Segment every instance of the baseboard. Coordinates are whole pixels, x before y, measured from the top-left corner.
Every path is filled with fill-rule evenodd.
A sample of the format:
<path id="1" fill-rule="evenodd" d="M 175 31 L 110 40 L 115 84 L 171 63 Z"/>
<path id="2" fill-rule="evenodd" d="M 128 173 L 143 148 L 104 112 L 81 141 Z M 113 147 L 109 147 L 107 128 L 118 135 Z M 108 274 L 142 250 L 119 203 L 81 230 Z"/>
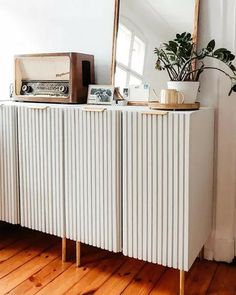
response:
<path id="1" fill-rule="evenodd" d="M 235 240 L 233 239 L 222 239 L 216 238 L 215 240 L 214 259 L 214 260 L 218 261 L 222 261 L 230 263 L 234 260 L 235 254 Z"/>
<path id="2" fill-rule="evenodd" d="M 215 233 L 213 232 L 206 243 L 204 247 L 204 258 L 208 260 L 212 260 L 226 262 L 230 263 L 234 261 L 236 252 L 236 241 L 233 239 L 216 238 Z"/>

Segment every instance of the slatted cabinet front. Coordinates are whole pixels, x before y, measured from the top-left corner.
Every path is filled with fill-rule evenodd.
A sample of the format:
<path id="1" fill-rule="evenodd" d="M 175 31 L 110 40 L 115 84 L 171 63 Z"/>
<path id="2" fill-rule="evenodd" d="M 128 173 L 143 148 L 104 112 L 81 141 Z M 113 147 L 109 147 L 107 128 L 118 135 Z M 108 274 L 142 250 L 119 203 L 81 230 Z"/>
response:
<path id="1" fill-rule="evenodd" d="M 19 152 L 20 191 L 21 225 L 33 229 L 62 237 L 64 234 L 64 198 L 63 147 L 63 109 L 37 105 L 28 106 L 26 105 L 18 107 Z"/>
<path id="2" fill-rule="evenodd" d="M 153 113 L 132 111 L 123 111 L 123 211 L 123 253 L 128 256 L 155 263 L 188 271 L 190 267 L 204 244 L 211 230 L 212 198 L 213 152 L 214 118 L 213 110 L 201 110 L 197 112 L 172 112 L 162 115 Z"/>
<path id="3" fill-rule="evenodd" d="M 107 110 L 95 109 L 91 111 L 84 110 L 84 107 L 78 108 L 67 108 L 64 113 L 65 151 L 65 198 L 66 232 L 67 238 L 116 252 L 121 251 L 121 177 L 120 173 L 121 157 L 121 112 L 116 110 Z"/>

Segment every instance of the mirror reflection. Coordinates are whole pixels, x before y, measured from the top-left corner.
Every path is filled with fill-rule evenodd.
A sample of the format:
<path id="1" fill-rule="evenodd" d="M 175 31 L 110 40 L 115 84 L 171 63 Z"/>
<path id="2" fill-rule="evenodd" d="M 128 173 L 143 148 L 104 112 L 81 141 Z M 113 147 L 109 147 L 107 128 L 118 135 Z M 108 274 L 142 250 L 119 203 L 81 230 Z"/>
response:
<path id="1" fill-rule="evenodd" d="M 166 42 L 174 38 L 177 33 L 188 32 L 193 32 L 195 8 L 195 0 L 120 0 L 119 20 L 117 41 L 116 58 L 115 85 L 120 88 L 122 94 L 124 88 L 134 85 L 143 85 L 150 90 L 150 99 L 156 99 L 157 94 L 161 89 L 166 88 L 166 83 L 168 79 L 166 72 L 158 72 L 155 68 L 156 57 L 154 54 L 155 47 L 159 47 L 161 43 Z M 145 97 L 145 92 L 142 96 Z"/>

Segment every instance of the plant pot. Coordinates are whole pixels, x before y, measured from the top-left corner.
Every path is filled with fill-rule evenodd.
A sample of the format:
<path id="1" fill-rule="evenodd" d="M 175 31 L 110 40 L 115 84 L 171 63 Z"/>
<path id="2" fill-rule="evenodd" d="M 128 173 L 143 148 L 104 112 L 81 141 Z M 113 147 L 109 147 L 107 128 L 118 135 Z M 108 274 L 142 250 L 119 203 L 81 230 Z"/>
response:
<path id="1" fill-rule="evenodd" d="M 168 81 L 167 83 L 168 89 L 175 89 L 183 94 L 184 98 L 184 103 L 195 103 L 197 99 L 198 92 L 200 83 L 199 81 Z"/>

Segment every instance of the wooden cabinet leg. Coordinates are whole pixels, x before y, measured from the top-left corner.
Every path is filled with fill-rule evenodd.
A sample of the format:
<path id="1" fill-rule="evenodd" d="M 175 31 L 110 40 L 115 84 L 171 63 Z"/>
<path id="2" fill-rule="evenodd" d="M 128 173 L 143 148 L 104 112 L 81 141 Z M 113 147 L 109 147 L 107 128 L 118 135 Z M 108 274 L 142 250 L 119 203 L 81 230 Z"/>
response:
<path id="1" fill-rule="evenodd" d="M 185 272 L 181 270 L 180 271 L 180 292 L 179 293 L 180 295 L 184 295 L 184 291 L 185 279 Z"/>
<path id="2" fill-rule="evenodd" d="M 62 261 L 65 262 L 66 260 L 66 238 L 62 238 Z"/>
<path id="3" fill-rule="evenodd" d="M 81 264 L 81 247 L 80 242 L 77 241 L 76 244 L 76 265 L 78 268 Z"/>

